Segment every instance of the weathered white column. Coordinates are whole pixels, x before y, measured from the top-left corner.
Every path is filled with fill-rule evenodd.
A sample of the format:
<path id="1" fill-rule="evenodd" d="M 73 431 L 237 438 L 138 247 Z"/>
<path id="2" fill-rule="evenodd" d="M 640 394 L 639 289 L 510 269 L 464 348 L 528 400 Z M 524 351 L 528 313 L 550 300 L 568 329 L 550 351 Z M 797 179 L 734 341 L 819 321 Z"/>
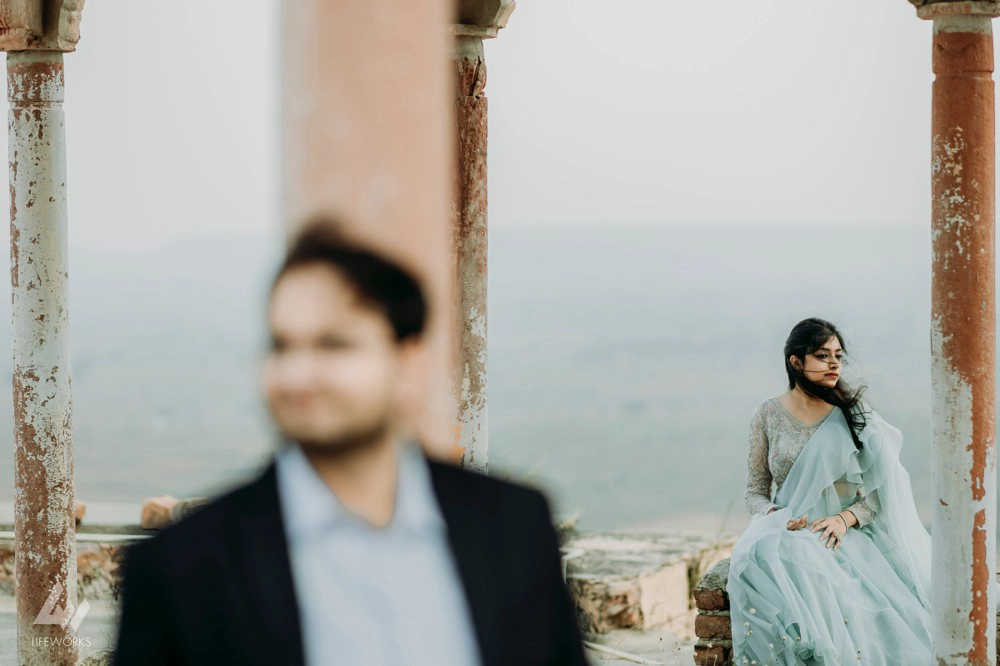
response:
<path id="1" fill-rule="evenodd" d="M 9 176 L 11 195 L 11 265 L 13 353 L 13 387 L 15 422 L 15 534 L 19 664 L 75 663 L 76 654 L 72 626 L 40 622 L 36 620 L 53 591 L 57 607 L 75 609 L 77 600 L 77 578 L 74 515 L 73 451 L 71 434 L 70 337 L 68 314 L 66 164 L 63 113 L 63 53 L 46 51 L 18 51 L 7 55 L 9 115 Z"/>
<path id="2" fill-rule="evenodd" d="M 14 430 L 15 450 L 15 578 L 18 665 L 75 665 L 78 655 L 76 631 L 84 613 L 77 613 L 77 565 L 76 558 L 68 305 L 66 162 L 63 114 L 63 51 L 73 51 L 78 40 L 83 0 L 21 0 L 0 2 L 0 50 L 7 51 L 8 135 L 10 199 Z"/>
<path id="3" fill-rule="evenodd" d="M 996 604 L 994 585 L 996 574 L 995 365 L 995 129 L 992 18 L 1000 14 L 1000 3 L 963 1 L 955 2 L 916 3 L 919 17 L 933 20 L 932 175 L 932 304 L 931 321 L 932 375 L 933 586 L 934 664 L 991 666 L 996 663 Z"/>
<path id="4" fill-rule="evenodd" d="M 11 194 L 11 260 L 14 412 L 15 416 L 15 582 L 17 590 L 19 664 L 75 664 L 76 650 L 71 626 L 36 621 L 51 594 L 60 608 L 75 609 L 78 599 L 74 515 L 73 451 L 71 434 L 70 341 L 68 302 L 66 168 L 63 114 L 63 54 L 50 51 L 17 51 L 7 55 L 9 118 L 9 178 Z"/>
<path id="5" fill-rule="evenodd" d="M 485 95 L 486 67 L 482 39 L 493 37 L 504 27 L 514 8 L 514 0 L 463 0 L 459 5 L 459 23 L 454 27 L 455 39 L 456 92 L 455 107 L 456 136 L 455 187 L 453 203 L 453 247 L 456 282 L 457 360 L 453 381 L 453 390 L 457 404 L 458 445 L 461 451 L 463 467 L 488 472 L 487 345 L 487 288 L 488 222 L 487 189 L 488 103 Z"/>

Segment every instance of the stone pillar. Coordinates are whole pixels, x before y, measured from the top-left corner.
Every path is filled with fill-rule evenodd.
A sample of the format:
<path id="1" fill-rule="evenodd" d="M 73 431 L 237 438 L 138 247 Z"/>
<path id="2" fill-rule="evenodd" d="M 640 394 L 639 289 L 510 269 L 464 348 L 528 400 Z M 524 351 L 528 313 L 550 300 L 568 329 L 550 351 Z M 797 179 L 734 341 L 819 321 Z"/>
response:
<path id="1" fill-rule="evenodd" d="M 426 338 L 429 353 L 428 370 L 417 417 L 417 433 L 433 454 L 450 455 L 454 449 L 454 402 L 451 391 L 455 334 L 454 330 L 450 219 L 453 143 L 451 44 L 449 29 L 453 19 L 452 0 L 299 0 L 284 2 L 283 77 L 283 182 L 285 223 L 289 231 L 317 212 L 342 218 L 349 235 L 374 245 L 413 269 L 427 287 L 432 316 Z"/>
<path id="2" fill-rule="evenodd" d="M 932 180 L 932 304 L 931 321 L 933 420 L 933 585 L 934 663 L 983 665 L 996 663 L 996 602 L 993 585 L 996 573 L 995 401 L 994 162 L 995 147 L 992 18 L 1000 14 L 1000 4 L 993 2 L 937 2 L 918 5 L 918 16 L 933 21 Z"/>
<path id="3" fill-rule="evenodd" d="M 488 240 L 487 195 L 487 100 L 485 96 L 486 70 L 482 39 L 496 36 L 499 29 L 504 27 L 514 7 L 514 0 L 465 0 L 459 3 L 459 23 L 454 27 L 456 79 L 455 113 L 457 144 L 453 214 L 453 248 L 456 282 L 457 312 L 457 359 L 453 381 L 454 396 L 457 404 L 457 443 L 463 467 L 486 473 L 488 468 L 487 369 L 487 268 Z"/>
<path id="4" fill-rule="evenodd" d="M 11 267 L 13 354 L 13 389 L 15 424 L 15 581 L 17 597 L 19 663 L 74 663 L 74 647 L 38 647 L 38 641 L 72 639 L 71 627 L 34 622 L 56 586 L 62 587 L 54 599 L 61 608 L 76 608 L 77 593 L 70 371 L 70 336 L 68 314 L 66 174 L 63 114 L 63 53 L 21 50 L 7 55 L 9 118 L 9 175 L 11 194 Z M 48 661 L 58 653 L 57 661 Z"/>
<path id="5" fill-rule="evenodd" d="M 481 37 L 456 36 L 457 91 L 455 105 L 457 129 L 457 152 L 454 209 L 454 245 L 456 278 L 458 349 L 454 387 L 457 406 L 458 445 L 462 452 L 462 466 L 486 473 L 488 468 L 487 389 L 487 262 L 488 240 L 487 213 L 487 101 L 484 92 L 486 73 Z"/>
<path id="6" fill-rule="evenodd" d="M 71 435 L 70 339 L 68 308 L 66 165 L 63 113 L 64 85 L 62 52 L 73 50 L 78 39 L 83 0 L 41 1 L 21 0 L 0 3 L 0 49 L 7 51 L 11 260 L 15 466 L 15 582 L 18 641 L 18 664 L 75 664 L 78 657 L 75 632 L 84 613 L 77 613 L 77 577 L 72 440 Z"/>

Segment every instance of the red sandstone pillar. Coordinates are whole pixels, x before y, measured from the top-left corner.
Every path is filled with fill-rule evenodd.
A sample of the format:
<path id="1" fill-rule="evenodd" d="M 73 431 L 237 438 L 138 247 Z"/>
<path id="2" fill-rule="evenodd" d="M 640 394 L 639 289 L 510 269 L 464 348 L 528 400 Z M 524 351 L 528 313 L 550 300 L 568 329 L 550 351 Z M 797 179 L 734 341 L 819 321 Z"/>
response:
<path id="1" fill-rule="evenodd" d="M 297 0 L 284 2 L 283 77 L 283 183 L 285 220 L 290 230 L 315 213 L 328 213 L 343 220 L 351 236 L 371 244 L 406 264 L 423 280 L 430 300 L 430 321 L 425 337 L 429 361 L 417 413 L 416 432 L 430 451 L 444 457 L 453 450 L 454 410 L 451 387 L 454 350 L 450 209 L 453 153 L 452 84 L 450 73 L 451 38 L 448 32 L 454 9 L 451 0 Z"/>
<path id="2" fill-rule="evenodd" d="M 994 165 L 995 146 L 992 18 L 1000 13 L 996 2 L 939 2 L 918 7 L 919 17 L 933 20 L 933 54 L 932 169 L 932 307 L 931 320 L 933 419 L 933 609 L 935 665 L 993 665 L 996 661 L 996 602 L 992 584 L 996 574 L 995 402 Z"/>

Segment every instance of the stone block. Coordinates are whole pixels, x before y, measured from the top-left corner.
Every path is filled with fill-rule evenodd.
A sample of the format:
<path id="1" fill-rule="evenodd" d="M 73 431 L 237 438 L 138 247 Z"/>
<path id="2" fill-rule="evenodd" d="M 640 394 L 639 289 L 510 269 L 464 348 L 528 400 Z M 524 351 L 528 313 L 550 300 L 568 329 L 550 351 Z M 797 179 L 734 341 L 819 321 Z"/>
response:
<path id="1" fill-rule="evenodd" d="M 459 34 L 477 35 L 483 37 L 496 37 L 499 30 L 504 28 L 515 7 L 515 0 L 459 0 L 456 4 L 457 15 L 455 21 Z"/>
<path id="2" fill-rule="evenodd" d="M 732 542 L 721 542 L 699 534 L 651 532 L 637 533 L 583 534 L 569 540 L 564 544 L 567 549 L 583 551 L 583 555 L 568 561 L 567 582 L 576 601 L 582 625 L 586 631 L 600 634 L 616 629 L 648 629 L 682 620 L 689 628 L 693 624 L 692 581 L 705 564 L 728 554 Z"/>
<path id="3" fill-rule="evenodd" d="M 0 50 L 7 51 L 41 50 L 50 51 L 73 51 L 80 38 L 80 25 L 84 0 L 5 0 L 0 17 Z"/>
<path id="4" fill-rule="evenodd" d="M 724 612 L 717 614 L 713 614 L 699 613 L 695 621 L 695 633 L 699 638 L 706 639 L 731 639 L 732 635 L 731 628 L 731 619 L 728 612 Z"/>
<path id="5" fill-rule="evenodd" d="M 718 611 L 729 609 L 729 598 L 726 589 L 729 572 L 729 559 L 722 559 L 706 572 L 694 587 L 693 594 L 696 606 L 700 610 Z"/>
<path id="6" fill-rule="evenodd" d="M 731 658 L 731 644 L 727 642 L 711 642 L 699 641 L 694 648 L 694 661 L 697 666 L 728 666 L 732 663 Z"/>

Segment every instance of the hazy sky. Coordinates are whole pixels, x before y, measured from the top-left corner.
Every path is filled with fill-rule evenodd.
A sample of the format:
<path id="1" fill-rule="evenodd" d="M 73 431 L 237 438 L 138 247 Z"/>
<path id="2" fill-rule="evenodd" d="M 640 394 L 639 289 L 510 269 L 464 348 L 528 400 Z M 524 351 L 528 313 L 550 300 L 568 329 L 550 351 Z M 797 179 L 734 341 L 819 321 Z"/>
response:
<path id="1" fill-rule="evenodd" d="M 494 224 L 603 224 L 630 221 L 657 224 L 696 223 L 926 223 L 929 215 L 929 149 L 931 29 L 905 0 L 852 0 L 833 4 L 784 0 L 700 2 L 540 0 L 520 2 L 505 31 L 487 46 L 491 119 L 491 213 Z"/>
<path id="2" fill-rule="evenodd" d="M 486 45 L 489 74 L 491 224 L 497 226 L 731 223 L 834 224 L 928 224 L 931 29 L 905 0 L 844 0 L 835 4 L 782 0 L 686 2 L 655 0 L 520 0 L 506 30 Z M 67 55 L 67 121 L 72 244 L 118 251 L 158 245 L 204 235 L 259 234 L 275 228 L 278 208 L 278 4 L 272 0 L 177 0 L 169 5 L 119 0 L 104 0 L 87 4 L 78 52 Z"/>

